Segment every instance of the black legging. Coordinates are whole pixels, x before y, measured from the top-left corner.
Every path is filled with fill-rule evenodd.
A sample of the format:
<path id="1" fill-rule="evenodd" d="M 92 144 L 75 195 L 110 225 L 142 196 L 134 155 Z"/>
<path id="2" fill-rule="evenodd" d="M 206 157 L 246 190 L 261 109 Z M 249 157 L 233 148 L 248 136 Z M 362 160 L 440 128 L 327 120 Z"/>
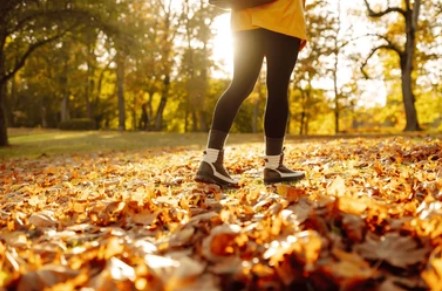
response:
<path id="1" fill-rule="evenodd" d="M 300 39 L 263 29 L 253 29 L 235 33 L 234 66 L 233 78 L 229 87 L 220 98 L 216 105 L 211 129 L 228 133 L 241 104 L 249 96 L 253 89 L 260 72 L 264 58 L 266 58 L 267 68 L 266 82 L 267 88 L 267 98 L 264 122 L 264 128 L 266 137 L 275 138 L 283 138 L 285 134 L 288 115 L 288 88 L 291 75 L 297 60 L 300 43 Z"/>

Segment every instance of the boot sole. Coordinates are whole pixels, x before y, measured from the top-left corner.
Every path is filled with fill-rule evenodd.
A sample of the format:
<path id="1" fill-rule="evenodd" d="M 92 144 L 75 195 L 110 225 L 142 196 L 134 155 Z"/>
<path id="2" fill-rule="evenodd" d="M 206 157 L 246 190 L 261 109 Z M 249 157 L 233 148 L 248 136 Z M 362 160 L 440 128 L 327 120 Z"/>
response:
<path id="1" fill-rule="evenodd" d="M 300 181 L 301 180 L 305 178 L 305 175 L 302 175 L 304 176 L 294 177 L 281 178 L 269 179 L 264 179 L 264 183 L 265 185 L 269 185 L 282 182 L 291 182 L 295 183 Z"/>
<path id="2" fill-rule="evenodd" d="M 194 180 L 194 181 L 207 184 L 214 184 L 224 188 L 239 188 L 239 185 L 237 184 L 232 184 L 223 180 L 217 178 L 212 176 L 209 176 L 201 174 L 197 174 Z"/>

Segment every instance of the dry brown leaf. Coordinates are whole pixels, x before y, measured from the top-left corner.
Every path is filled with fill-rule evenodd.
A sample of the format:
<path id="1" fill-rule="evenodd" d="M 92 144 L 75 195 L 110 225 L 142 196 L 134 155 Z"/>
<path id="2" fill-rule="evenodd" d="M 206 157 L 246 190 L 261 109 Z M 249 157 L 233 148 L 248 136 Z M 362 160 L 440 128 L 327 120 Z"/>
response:
<path id="1" fill-rule="evenodd" d="M 377 270 L 371 267 L 369 263 L 365 261 L 362 257 L 355 253 L 349 253 L 337 248 L 333 248 L 331 254 L 338 260 L 323 266 L 327 273 L 333 274 L 333 276 L 342 286 L 347 285 L 353 285 L 357 283 L 376 278 L 379 274 Z"/>
<path id="2" fill-rule="evenodd" d="M 195 228 L 191 227 L 187 227 L 187 228 L 182 229 L 172 235 L 169 241 L 169 245 L 172 247 L 176 247 L 183 246 L 188 243 L 189 243 L 192 237 L 195 233 Z"/>
<path id="3" fill-rule="evenodd" d="M 409 289 L 407 289 L 402 288 L 396 284 L 395 283 L 394 279 L 387 278 L 389 279 L 384 280 L 377 290 L 380 291 L 405 291 Z"/>
<path id="4" fill-rule="evenodd" d="M 29 223 L 38 228 L 55 227 L 59 224 L 58 223 L 55 218 L 54 216 L 54 212 L 46 210 L 46 211 L 41 212 L 32 214 L 29 218 Z"/>
<path id="5" fill-rule="evenodd" d="M 205 291 L 218 291 L 220 290 L 219 285 L 219 279 L 216 279 L 213 275 L 209 274 L 205 274 L 190 282 L 186 282 L 186 284 L 178 284 L 172 285 L 168 284 L 168 286 L 169 290 L 184 291 L 204 290 Z"/>
<path id="6" fill-rule="evenodd" d="M 282 184 L 278 184 L 276 190 L 279 195 L 284 198 L 288 201 L 291 202 L 295 202 L 299 201 L 302 197 L 306 196 L 307 194 L 305 189 L 288 185 Z"/>
<path id="7" fill-rule="evenodd" d="M 73 278 L 65 277 L 48 290 L 192 290 L 233 289 L 239 286 L 247 290 L 279 289 L 308 284 L 319 291 L 329 288 L 345 290 L 360 290 L 364 288 L 404 288 L 410 290 L 436 289 L 441 285 L 440 256 L 434 252 L 442 246 L 441 194 L 442 190 L 442 142 L 439 137 L 410 137 L 337 139 L 320 141 L 290 142 L 286 151 L 286 161 L 296 167 L 305 167 L 309 178 L 297 184 L 267 187 L 261 183 L 261 144 L 237 144 L 229 154 L 226 166 L 232 173 L 241 175 L 241 188 L 232 190 L 193 182 L 194 174 L 202 153 L 188 148 L 162 148 L 139 151 L 67 155 L 62 157 L 45 155 L 37 159 L 0 159 L 0 277 L 0 289 L 16 290 L 21 278 L 45 285 L 39 275 L 46 266 L 67 266 L 81 273 Z M 46 283 L 51 284 L 60 280 L 50 271 Z M 368 231 L 385 238 L 366 237 Z M 358 251 L 349 254 L 343 249 Z M 434 254 L 428 259 L 427 252 Z"/>
<path id="8" fill-rule="evenodd" d="M 175 271 L 173 275 L 179 278 L 196 278 L 200 275 L 201 275 L 205 268 L 205 264 L 202 263 L 194 259 L 185 256 L 175 259 L 179 262 L 179 266 Z"/>
<path id="9" fill-rule="evenodd" d="M 118 290 L 124 290 L 129 288 L 131 282 L 126 281 L 124 282 L 120 282 L 113 279 L 109 269 L 107 268 L 106 268 L 97 275 L 96 275 L 90 279 L 87 285 L 86 289 L 90 289 L 99 291 Z"/>
<path id="10" fill-rule="evenodd" d="M 33 291 L 42 290 L 45 288 L 51 287 L 59 283 L 63 282 L 76 276 L 80 273 L 79 272 L 62 266 L 51 265 L 47 265 L 42 269 L 24 274 L 20 279 L 17 286 L 17 291 Z"/>
<path id="11" fill-rule="evenodd" d="M 360 242 L 363 240 L 365 232 L 366 232 L 366 226 L 365 222 L 360 216 L 351 214 L 343 214 L 342 217 L 342 228 L 345 232 L 347 237 L 353 242 L 355 243 Z"/>
<path id="12" fill-rule="evenodd" d="M 157 246 L 153 243 L 149 241 L 145 240 L 137 240 L 134 244 L 134 246 L 141 254 L 143 256 L 147 254 L 153 254 L 157 252 Z"/>
<path id="13" fill-rule="evenodd" d="M 130 212 L 129 216 L 134 223 L 142 225 L 150 225 L 154 222 L 157 217 L 158 213 L 157 212 L 153 212 L 149 210 L 143 210 L 143 211 L 135 213 L 134 212 Z"/>
<path id="14" fill-rule="evenodd" d="M 424 262 L 428 251 L 426 248 L 419 246 L 413 238 L 401 236 L 399 233 L 388 233 L 387 234 L 379 238 L 368 236 L 365 242 L 354 247 L 355 251 L 365 258 L 372 260 L 378 260 L 385 261 L 396 267 L 405 268 L 411 265 Z"/>
<path id="15" fill-rule="evenodd" d="M 225 225 L 220 225 L 213 228 L 209 236 L 203 240 L 202 253 L 206 259 L 212 262 L 218 262 L 224 260 L 225 258 L 235 254 L 236 243 L 235 239 L 242 231 L 240 226 L 236 225 L 231 225 L 223 224 Z"/>
<path id="16" fill-rule="evenodd" d="M 30 242 L 25 234 L 21 232 L 13 232 L 9 233 L 0 233 L 0 237 L 7 242 L 6 243 L 6 244 L 15 248 L 23 248 L 27 247 Z"/>
<path id="17" fill-rule="evenodd" d="M 342 176 L 338 176 L 332 181 L 327 186 L 326 191 L 328 195 L 338 196 L 342 196 L 346 194 L 347 189 L 344 178 L 340 177 Z"/>
<path id="18" fill-rule="evenodd" d="M 276 240 L 272 241 L 269 247 L 263 255 L 263 259 L 268 259 L 271 266 L 275 266 L 282 261 L 284 256 L 293 254 L 301 261 L 305 264 L 305 270 L 311 270 L 316 262 L 318 260 L 322 245 L 322 241 L 320 235 L 315 231 L 309 230 L 288 236 L 282 240 Z"/>
<path id="19" fill-rule="evenodd" d="M 370 200 L 366 198 L 357 198 L 346 196 L 341 196 L 343 197 L 338 197 L 336 200 L 337 208 L 341 211 L 345 213 L 359 215 L 363 214 L 372 202 L 370 202 Z"/>
<path id="20" fill-rule="evenodd" d="M 219 214 L 215 212 L 206 212 L 208 213 L 203 213 L 192 217 L 189 221 L 188 224 L 191 225 L 196 225 L 202 221 L 209 221 L 213 219 L 219 219 Z"/>
<path id="21" fill-rule="evenodd" d="M 313 205 L 306 199 L 301 198 L 298 202 L 294 204 L 289 206 L 287 209 L 292 211 L 294 217 L 292 218 L 296 219 L 297 223 L 302 224 L 312 213 L 314 209 Z"/>
<path id="22" fill-rule="evenodd" d="M 222 275 L 223 274 L 230 275 L 239 273 L 242 269 L 242 266 L 243 262 L 239 257 L 231 256 L 227 257 L 220 261 L 215 263 L 214 265 L 209 267 L 210 271 L 216 274 Z"/>
<path id="23" fill-rule="evenodd" d="M 21 270 L 19 269 L 25 269 L 26 267 L 26 263 L 20 258 L 18 256 L 17 252 L 13 251 L 6 251 L 5 249 L 4 254 L 4 259 L 3 268 L 11 269 L 12 270 L 17 272 Z"/>
<path id="24" fill-rule="evenodd" d="M 146 264 L 161 281 L 167 290 L 178 290 L 196 282 L 205 269 L 205 265 L 191 258 L 184 256 L 176 257 L 178 258 L 165 257 L 154 255 L 147 255 L 143 258 Z"/>

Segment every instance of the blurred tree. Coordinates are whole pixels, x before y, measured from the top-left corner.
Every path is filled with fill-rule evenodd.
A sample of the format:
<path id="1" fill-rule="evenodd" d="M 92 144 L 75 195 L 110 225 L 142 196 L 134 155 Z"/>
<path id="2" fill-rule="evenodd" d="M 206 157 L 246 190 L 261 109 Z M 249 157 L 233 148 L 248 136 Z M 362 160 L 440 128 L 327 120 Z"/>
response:
<path id="1" fill-rule="evenodd" d="M 314 88 L 314 82 L 321 84 L 329 71 L 328 61 L 327 56 L 331 55 L 333 51 L 334 38 L 336 37 L 336 33 L 331 25 L 335 20 L 333 15 L 327 11 L 327 1 L 317 0 L 307 2 L 306 10 L 308 11 L 307 25 L 309 38 L 308 44 L 306 48 L 300 52 L 299 60 L 295 68 L 293 85 L 290 96 L 291 100 L 290 117 L 288 128 L 290 133 L 291 128 L 297 127 L 297 133 L 301 135 L 309 134 L 309 124 L 322 113 L 329 110 L 325 95 L 326 87 Z M 297 125 L 293 125 L 293 121 L 297 122 Z"/>
<path id="2" fill-rule="evenodd" d="M 8 145 L 7 127 L 5 115 L 5 102 L 7 90 L 7 84 L 25 64 L 28 58 L 39 48 L 63 37 L 69 32 L 82 30 L 94 27 L 98 27 L 107 34 L 112 35 L 118 35 L 118 26 L 112 25 L 113 22 L 105 18 L 106 14 L 106 9 L 109 5 L 108 1 L 101 0 L 97 1 L 84 1 L 66 0 L 62 1 L 8 0 L 2 0 L 0 3 L 0 146 L 4 146 Z"/>
<path id="3" fill-rule="evenodd" d="M 376 35 L 385 42 L 373 48 L 362 66 L 363 71 L 370 58 L 379 50 L 385 49 L 395 52 L 399 58 L 401 73 L 401 81 L 402 95 L 406 118 L 406 122 L 405 131 L 416 131 L 421 130 L 418 119 L 415 103 L 415 96 L 413 89 L 415 83 L 412 75 L 414 71 L 414 66 L 416 54 L 416 34 L 418 29 L 421 4 L 421 0 L 405 0 L 401 1 L 402 5 L 398 6 L 390 6 L 389 1 L 385 9 L 378 11 L 373 10 L 368 0 L 364 0 L 368 13 L 369 18 L 378 19 L 396 13 L 400 15 L 404 22 L 404 27 L 402 34 L 406 42 L 402 45 L 398 43 L 397 33 L 390 31 L 386 34 L 380 34 Z"/>
<path id="4" fill-rule="evenodd" d="M 42 9 L 42 5 L 35 1 L 22 1 L 6 0 L 0 2 L 0 146 L 4 146 L 8 145 L 5 102 L 6 96 L 6 87 L 7 83 L 24 65 L 27 59 L 36 49 L 61 37 L 68 31 L 79 24 L 75 22 L 67 26 L 58 27 L 52 23 L 47 22 L 48 17 L 58 18 L 60 15 L 53 10 Z"/>
<path id="5" fill-rule="evenodd" d="M 194 1 L 184 0 L 182 6 L 182 22 L 185 46 L 183 46 L 183 51 L 181 63 L 181 70 L 180 77 L 186 85 L 187 92 L 186 96 L 186 130 L 188 130 L 188 124 L 192 124 L 192 131 L 207 131 L 209 126 L 207 103 L 207 99 L 209 83 L 209 72 L 213 64 L 211 60 L 212 53 L 211 42 L 214 36 L 211 27 L 216 16 L 219 15 L 219 11 L 209 4 L 206 0 Z M 191 123 L 187 120 L 190 117 Z"/>
<path id="6" fill-rule="evenodd" d="M 159 78 L 155 79 L 161 80 L 161 88 L 159 93 L 160 99 L 153 117 L 153 129 L 157 131 L 162 131 L 164 124 L 164 113 L 170 94 L 173 70 L 173 67 L 175 63 L 174 54 L 174 47 L 178 31 L 179 23 L 179 12 L 173 8 L 173 0 L 160 0 L 157 7 L 158 27 L 159 30 L 156 34 L 157 40 L 161 45 L 159 48 L 159 58 L 157 61 L 161 64 L 159 72 Z"/>

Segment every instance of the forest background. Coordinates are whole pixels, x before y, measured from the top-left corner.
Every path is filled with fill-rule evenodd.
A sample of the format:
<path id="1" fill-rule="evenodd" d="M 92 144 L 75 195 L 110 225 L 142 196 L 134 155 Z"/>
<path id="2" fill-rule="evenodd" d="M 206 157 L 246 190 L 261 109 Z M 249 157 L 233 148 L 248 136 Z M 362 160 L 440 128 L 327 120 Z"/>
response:
<path id="1" fill-rule="evenodd" d="M 0 5 L 0 146 L 8 145 L 8 127 L 32 127 L 74 129 L 108 129 L 177 132 L 203 132 L 208 130 L 214 105 L 218 97 L 228 85 L 230 77 L 229 65 L 224 62 L 230 58 L 228 38 L 215 42 L 221 29 L 225 29 L 227 13 L 209 5 L 207 0 L 127 0 L 115 1 L 101 0 L 23 1 L 1 0 Z M 417 1 L 406 0 L 378 1 L 358 0 L 351 4 L 338 1 L 309 0 L 306 9 L 309 44 L 301 53 L 289 92 L 290 104 L 289 134 L 304 135 L 344 133 L 417 131 L 440 132 L 442 128 L 442 4 L 439 0 Z M 262 118 L 265 105 L 264 69 L 254 91 L 241 108 L 234 125 L 232 132 L 262 132 Z M 225 51 L 220 62 L 219 53 L 221 45 Z"/>

